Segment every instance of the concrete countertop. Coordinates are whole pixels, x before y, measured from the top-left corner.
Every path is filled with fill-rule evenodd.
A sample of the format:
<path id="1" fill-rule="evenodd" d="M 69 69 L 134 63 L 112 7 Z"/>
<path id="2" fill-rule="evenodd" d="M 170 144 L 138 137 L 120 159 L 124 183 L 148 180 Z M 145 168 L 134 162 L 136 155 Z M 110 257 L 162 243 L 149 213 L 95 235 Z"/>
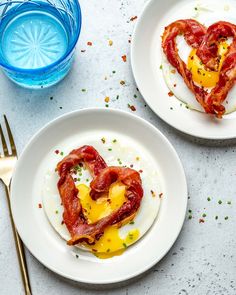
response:
<path id="1" fill-rule="evenodd" d="M 236 141 L 216 142 L 199 140 L 186 136 L 170 127 L 162 121 L 150 110 L 137 90 L 131 71 L 130 60 L 130 40 L 136 20 L 130 21 L 133 16 L 139 16 L 146 1 L 142 0 L 90 1 L 81 0 L 83 21 L 81 37 L 77 46 L 75 62 L 72 71 L 62 82 L 51 88 L 37 91 L 22 89 L 11 82 L 0 72 L 0 113 L 8 116 L 19 152 L 23 149 L 34 133 L 51 120 L 67 112 L 87 107 L 106 107 L 105 96 L 110 97 L 109 107 L 121 109 L 132 113 L 127 104 L 136 106 L 135 114 L 147 120 L 157 127 L 170 141 L 177 151 L 184 166 L 187 178 L 189 191 L 188 213 L 181 233 L 177 241 L 165 258 L 144 276 L 126 286 L 117 286 L 105 291 L 89 290 L 54 274 L 43 266 L 26 250 L 27 260 L 33 294 L 38 295 L 73 295 L 78 294 L 85 295 L 144 295 L 213 294 L 232 295 L 236 294 L 236 175 Z M 0 257 L 1 265 L 0 270 L 1 294 L 7 295 L 24 294 L 14 244 L 4 191 L 1 185 L 0 190 Z M 204 213 L 205 223 L 198 223 Z M 127 55 L 127 63 L 122 60 L 122 55 Z M 88 41 L 92 42 L 92 46 L 87 46 Z M 125 85 L 120 84 L 121 80 L 125 81 Z"/>

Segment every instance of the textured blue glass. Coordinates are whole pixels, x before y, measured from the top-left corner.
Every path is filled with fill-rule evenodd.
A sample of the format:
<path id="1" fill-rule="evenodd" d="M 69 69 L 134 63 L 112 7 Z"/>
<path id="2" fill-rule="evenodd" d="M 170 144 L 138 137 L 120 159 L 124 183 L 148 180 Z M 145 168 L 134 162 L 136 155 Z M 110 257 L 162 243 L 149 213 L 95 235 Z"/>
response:
<path id="1" fill-rule="evenodd" d="M 73 59 L 74 49 L 80 33 L 81 25 L 81 13 L 79 4 L 77 0 L 51 0 L 37 1 L 33 0 L 15 1 L 9 1 L 5 2 L 0 0 L 0 64 L 8 77 L 19 85 L 30 88 L 41 88 L 50 86 L 60 81 L 70 70 Z"/>

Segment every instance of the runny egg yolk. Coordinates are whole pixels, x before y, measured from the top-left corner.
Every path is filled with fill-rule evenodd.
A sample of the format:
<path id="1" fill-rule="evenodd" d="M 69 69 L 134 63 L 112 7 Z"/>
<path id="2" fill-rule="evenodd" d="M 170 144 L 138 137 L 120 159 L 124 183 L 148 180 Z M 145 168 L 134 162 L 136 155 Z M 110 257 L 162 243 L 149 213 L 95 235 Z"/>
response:
<path id="1" fill-rule="evenodd" d="M 115 226 L 109 226 L 104 232 L 103 236 L 93 245 L 89 246 L 89 247 L 96 256 L 103 259 L 109 258 L 115 256 L 121 255 L 125 250 L 126 248 L 137 240 L 139 236 L 139 230 L 137 229 L 130 230 L 127 235 L 124 239 L 120 238 L 119 233 L 119 229 Z"/>
<path id="2" fill-rule="evenodd" d="M 125 185 L 118 182 L 111 185 L 108 195 L 100 198 L 96 201 L 91 199 L 89 192 L 90 192 L 90 188 L 84 184 L 77 185 L 79 192 L 78 196 L 82 205 L 84 214 L 87 218 L 89 224 L 97 221 L 102 218 L 108 215 L 122 206 L 126 199 L 125 195 L 126 189 Z M 86 245 L 98 258 L 104 259 L 119 255 L 120 255 L 125 251 L 126 247 L 130 245 L 136 241 L 139 237 L 139 229 L 133 229 L 128 232 L 126 237 L 123 240 L 119 235 L 119 230 L 117 226 L 113 225 L 106 228 L 101 238 L 93 245 Z"/>
<path id="3" fill-rule="evenodd" d="M 77 186 L 77 187 L 79 191 L 79 197 L 83 210 L 84 215 L 87 217 L 88 223 L 93 223 L 104 217 L 108 215 L 115 210 L 121 207 L 122 205 L 125 201 L 126 200 L 125 196 L 126 186 L 121 183 L 115 183 L 111 185 L 108 196 L 105 196 L 98 199 L 96 201 L 91 198 L 89 192 L 90 194 L 90 188 L 84 184 L 81 184 Z"/>
<path id="4" fill-rule="evenodd" d="M 190 54 L 188 58 L 187 67 L 190 71 L 192 74 L 192 78 L 194 82 L 204 87 L 213 87 L 217 84 L 219 80 L 219 76 L 221 68 L 222 65 L 225 58 L 225 54 L 227 53 L 228 48 L 228 44 L 225 42 L 220 42 L 218 48 L 218 55 L 220 56 L 220 60 L 219 67 L 218 71 L 214 71 L 208 70 L 205 69 L 204 65 L 196 54 L 197 49 L 193 49 Z"/>

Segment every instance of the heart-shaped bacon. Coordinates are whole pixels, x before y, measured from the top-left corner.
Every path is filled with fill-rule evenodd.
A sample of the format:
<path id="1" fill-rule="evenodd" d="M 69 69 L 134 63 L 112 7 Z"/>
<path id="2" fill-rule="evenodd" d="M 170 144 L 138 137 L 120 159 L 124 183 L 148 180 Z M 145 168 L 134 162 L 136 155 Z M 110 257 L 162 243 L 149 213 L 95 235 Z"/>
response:
<path id="1" fill-rule="evenodd" d="M 189 19 L 184 20 L 177 20 L 166 27 L 162 39 L 162 44 L 163 50 L 166 55 L 168 60 L 177 70 L 184 80 L 189 89 L 193 92 L 197 100 L 202 106 L 206 113 L 214 114 L 220 119 L 225 112 L 225 108 L 222 104 L 226 98 L 229 91 L 234 85 L 236 77 L 236 26 L 230 23 L 221 21 L 212 25 L 207 29 L 201 24 L 195 20 Z M 209 93 L 201 87 L 195 84 L 192 79 L 192 75 L 183 61 L 179 56 L 176 41 L 176 37 L 179 35 L 184 35 L 185 41 L 191 46 L 197 49 L 197 54 L 207 69 L 217 71 L 219 67 L 218 42 L 233 36 L 233 42 L 230 44 L 219 74 L 219 80 L 216 85 Z"/>
<path id="2" fill-rule="evenodd" d="M 107 226 L 117 224 L 134 215 L 140 206 L 143 195 L 142 183 L 139 173 L 135 170 L 129 168 L 119 167 L 108 167 L 103 159 L 95 149 L 91 146 L 84 146 L 71 152 L 63 160 L 58 163 L 57 168 L 60 178 L 58 182 L 58 187 L 63 206 L 64 206 L 63 219 L 67 228 L 71 235 L 71 240 L 67 241 L 68 245 L 74 245 L 84 241 L 91 244 L 100 238 Z M 109 188 L 112 183 L 119 181 L 123 183 L 126 187 L 126 197 L 127 201 L 118 209 L 107 216 L 94 223 L 88 224 L 83 212 L 81 204 L 78 196 L 78 192 L 71 174 L 71 169 L 82 162 L 85 163 L 94 178 L 90 184 L 91 190 L 90 194 L 93 199 L 97 199 L 109 191 Z"/>

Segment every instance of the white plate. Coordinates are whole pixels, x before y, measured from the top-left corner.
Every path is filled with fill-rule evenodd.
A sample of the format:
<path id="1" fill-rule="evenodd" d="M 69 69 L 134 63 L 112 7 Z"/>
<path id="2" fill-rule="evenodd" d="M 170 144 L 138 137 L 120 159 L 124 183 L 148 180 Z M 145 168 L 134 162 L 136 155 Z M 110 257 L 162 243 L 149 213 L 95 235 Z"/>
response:
<path id="1" fill-rule="evenodd" d="M 134 77 L 140 91 L 147 103 L 156 114 L 169 124 L 179 130 L 187 134 L 208 139 L 228 139 L 236 137 L 236 112 L 225 116 L 222 120 L 216 119 L 212 116 L 185 108 L 184 105 L 180 106 L 180 101 L 174 97 L 168 97 L 169 90 L 165 83 L 160 66 L 162 62 L 161 35 L 163 35 L 164 27 L 175 20 L 183 18 L 192 18 L 196 13 L 195 7 L 203 7 L 202 13 L 210 16 L 204 19 L 204 15 L 197 18 L 201 21 L 205 20 L 206 24 L 221 20 L 225 20 L 232 21 L 232 12 L 236 13 L 236 2 L 232 0 L 220 1 L 222 0 L 184 0 L 180 1 L 176 0 L 150 0 L 146 6 L 137 23 L 133 34 L 131 52 L 131 61 Z M 192 5 L 192 15 L 186 13 Z M 211 9 L 208 14 L 206 9 Z"/>
<path id="2" fill-rule="evenodd" d="M 187 189 L 185 175 L 180 161 L 174 149 L 165 137 L 155 128 L 150 124 L 142 119 L 128 113 L 116 110 L 98 109 L 86 109 L 67 114 L 51 122 L 35 135 L 23 152 L 17 164 L 12 181 L 11 204 L 15 223 L 22 240 L 34 256 L 49 269 L 67 278 L 80 282 L 95 284 L 106 284 L 118 282 L 129 279 L 142 273 L 159 261 L 168 251 L 175 241 L 182 227 L 185 216 L 187 201 Z M 128 136 L 149 153 L 158 165 L 163 195 L 161 207 L 157 218 L 152 226 L 145 236 L 125 251 L 123 255 L 104 260 L 98 258 L 90 260 L 76 258 L 73 254 L 73 248 L 67 246 L 65 241 L 54 231 L 43 210 L 38 208 L 38 203 L 43 203 L 41 194 L 45 169 L 45 160 L 50 152 L 62 143 L 65 143 L 75 136 L 82 136 L 91 131 L 97 130 L 98 135 L 104 131 L 119 133 Z"/>

